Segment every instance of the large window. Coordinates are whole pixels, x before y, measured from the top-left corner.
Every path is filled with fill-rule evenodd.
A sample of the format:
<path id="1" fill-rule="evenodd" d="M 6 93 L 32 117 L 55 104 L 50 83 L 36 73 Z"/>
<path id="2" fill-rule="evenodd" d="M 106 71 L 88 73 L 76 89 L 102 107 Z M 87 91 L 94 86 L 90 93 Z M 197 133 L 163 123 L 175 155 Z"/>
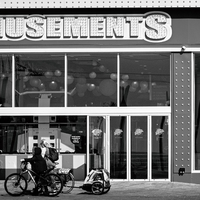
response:
<path id="1" fill-rule="evenodd" d="M 170 100 L 170 53 L 136 53 L 89 53 L 53 54 L 37 53 L 17 54 L 12 57 L 7 55 L 0 56 L 0 107 L 12 107 L 12 93 L 15 94 L 14 107 L 100 107 L 149 106 L 169 106 Z M 12 88 L 12 65 L 15 66 L 15 78 L 14 82 L 15 88 Z"/>
<path id="2" fill-rule="evenodd" d="M 120 55 L 120 106 L 169 106 L 170 100 L 170 54 L 168 53 L 164 54 L 164 53 L 125 53 Z"/>
<path id="3" fill-rule="evenodd" d="M 72 54 L 68 55 L 68 75 L 67 79 L 68 89 L 68 107 L 83 107 L 87 106 L 88 107 L 113 106 L 117 106 L 117 54 L 91 54 Z"/>
<path id="4" fill-rule="evenodd" d="M 0 107 L 11 107 L 12 105 L 12 60 L 10 55 L 0 55 Z"/>
<path id="5" fill-rule="evenodd" d="M 53 147 L 57 148 L 59 152 L 63 154 L 72 153 L 86 153 L 86 132 L 87 128 L 86 121 L 86 116 L 18 116 L 12 117 L 0 116 L 0 153 L 31 153 L 33 146 L 39 146 L 41 139 L 46 139 Z"/>
<path id="6" fill-rule="evenodd" d="M 15 103 L 16 107 L 64 107 L 64 55 L 32 54 L 25 54 L 21 55 L 15 55 L 15 68 L 16 72 L 15 77 L 15 82 L 16 86 L 15 91 L 16 96 Z"/>

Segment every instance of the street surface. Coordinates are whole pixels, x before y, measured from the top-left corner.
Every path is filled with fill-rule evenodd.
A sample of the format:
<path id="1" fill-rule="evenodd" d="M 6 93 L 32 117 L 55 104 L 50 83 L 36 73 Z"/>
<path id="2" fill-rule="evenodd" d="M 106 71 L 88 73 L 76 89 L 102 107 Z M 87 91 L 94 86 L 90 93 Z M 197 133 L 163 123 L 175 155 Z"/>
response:
<path id="1" fill-rule="evenodd" d="M 181 200 L 185 199 L 190 200 L 200 200 L 200 184 L 173 183 L 175 182 L 131 182 L 111 181 L 111 190 L 106 194 L 100 195 L 96 195 L 88 193 L 80 188 L 74 188 L 70 194 L 61 194 L 57 197 L 34 196 L 30 195 L 25 195 L 17 197 L 13 197 L 7 194 L 4 189 L 3 185 L 3 181 L 0 181 L 0 200 L 8 200 L 12 199 L 19 200 L 43 200 L 47 199 L 66 200 L 66 199 L 73 200 L 99 200 L 97 199 L 106 200 L 163 200 Z M 76 182 L 76 186 L 82 186 L 83 182 L 78 181 L 80 182 Z"/>

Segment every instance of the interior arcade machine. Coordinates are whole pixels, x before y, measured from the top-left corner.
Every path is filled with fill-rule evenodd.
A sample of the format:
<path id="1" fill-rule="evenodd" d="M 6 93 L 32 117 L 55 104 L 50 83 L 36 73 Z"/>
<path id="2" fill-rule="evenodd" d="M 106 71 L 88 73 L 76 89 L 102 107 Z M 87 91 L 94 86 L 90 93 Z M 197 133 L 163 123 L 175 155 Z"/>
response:
<path id="1" fill-rule="evenodd" d="M 75 147 L 73 143 L 71 142 L 70 137 L 71 139 L 71 134 L 62 132 L 60 128 L 51 128 L 49 123 L 56 122 L 56 116 L 33 116 L 33 122 L 39 123 L 38 124 L 38 128 L 28 128 L 27 133 L 27 137 L 28 141 L 27 142 L 28 147 L 27 145 L 28 152 L 32 152 L 32 148 L 35 146 L 39 146 L 40 143 L 42 139 L 45 139 L 51 146 L 55 148 L 60 152 L 73 152 L 75 151 Z M 47 93 L 40 93 L 39 96 L 38 103 L 38 107 L 50 107 L 51 94 Z"/>
<path id="2" fill-rule="evenodd" d="M 80 154 L 76 153 L 76 147 L 75 149 L 76 143 L 72 139 L 73 133 L 68 131 L 66 128 L 64 133 L 60 127 L 59 123 L 56 123 L 56 116 L 42 115 L 38 116 L 33 116 L 33 120 L 37 126 L 33 127 L 28 126 L 24 132 L 24 142 L 20 144 L 20 139 L 18 136 L 18 146 L 20 145 L 19 149 L 23 148 L 23 144 L 26 145 L 24 153 L 25 152 L 31 153 L 34 146 L 39 146 L 42 139 L 46 140 L 61 153 L 63 154 L 58 167 L 69 168 L 73 168 L 73 173 L 77 180 L 82 180 L 85 178 L 86 166 L 86 154 L 82 153 Z M 26 91 L 23 93 L 35 94 L 38 99 L 38 107 L 42 108 L 43 107 L 50 107 L 50 103 L 53 93 L 64 93 L 64 91 Z M 51 124 L 55 125 L 52 128 Z M 68 122 L 66 120 L 66 127 Z M 65 126 L 64 124 L 61 126 Z"/>

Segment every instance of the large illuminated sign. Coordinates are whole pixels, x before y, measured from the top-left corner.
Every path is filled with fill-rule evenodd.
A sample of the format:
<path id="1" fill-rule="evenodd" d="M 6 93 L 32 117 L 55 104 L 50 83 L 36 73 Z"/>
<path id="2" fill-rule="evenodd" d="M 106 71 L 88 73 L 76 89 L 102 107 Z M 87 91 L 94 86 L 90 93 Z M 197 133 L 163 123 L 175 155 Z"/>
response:
<path id="1" fill-rule="evenodd" d="M 18 16 L 4 16 L 0 17 L 0 40 L 21 40 L 26 39 L 34 41 L 39 40 L 144 40 L 150 42 L 162 42 L 166 41 L 170 39 L 172 35 L 171 20 L 170 16 L 166 13 L 162 12 L 150 12 L 145 14 L 118 15 L 114 16 L 108 15 L 104 16 L 100 15 L 74 16 L 64 15 L 60 16 L 56 15 L 46 15 L 48 16 L 40 15 Z"/>

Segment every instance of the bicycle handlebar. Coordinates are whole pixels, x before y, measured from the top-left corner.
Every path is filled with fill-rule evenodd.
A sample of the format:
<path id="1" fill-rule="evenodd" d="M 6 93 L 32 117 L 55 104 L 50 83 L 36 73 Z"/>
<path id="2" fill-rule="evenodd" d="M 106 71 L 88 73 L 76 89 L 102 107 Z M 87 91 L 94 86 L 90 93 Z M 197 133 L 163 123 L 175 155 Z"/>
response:
<path id="1" fill-rule="evenodd" d="M 23 160 L 22 162 L 21 160 L 21 165 L 20 166 L 22 170 L 26 170 L 27 169 L 28 161 Z"/>

